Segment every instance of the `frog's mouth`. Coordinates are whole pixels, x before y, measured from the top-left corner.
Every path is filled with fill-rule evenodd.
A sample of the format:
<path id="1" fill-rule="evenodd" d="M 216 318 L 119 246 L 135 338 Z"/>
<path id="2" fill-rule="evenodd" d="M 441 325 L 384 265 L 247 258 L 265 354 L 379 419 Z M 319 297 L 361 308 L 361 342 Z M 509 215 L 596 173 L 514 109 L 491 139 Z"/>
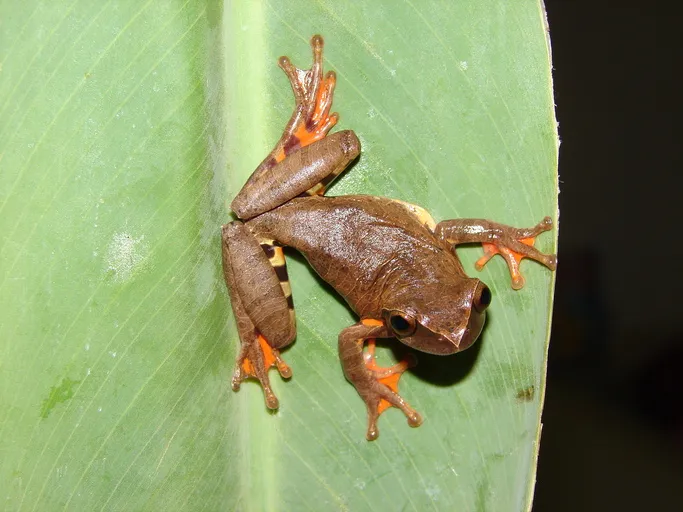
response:
<path id="1" fill-rule="evenodd" d="M 414 334 L 408 337 L 399 338 L 402 343 L 422 352 L 438 355 L 450 355 L 464 350 L 470 347 L 476 340 L 482 331 L 486 316 L 486 311 L 479 312 L 472 308 L 467 325 L 457 330 L 446 332 L 436 332 L 419 323 Z"/>

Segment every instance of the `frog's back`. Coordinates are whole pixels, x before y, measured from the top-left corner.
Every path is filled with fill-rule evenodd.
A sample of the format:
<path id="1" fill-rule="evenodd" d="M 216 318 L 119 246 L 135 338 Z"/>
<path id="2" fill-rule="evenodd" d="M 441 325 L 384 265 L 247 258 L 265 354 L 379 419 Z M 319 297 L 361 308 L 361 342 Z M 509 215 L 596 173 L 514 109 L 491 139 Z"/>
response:
<path id="1" fill-rule="evenodd" d="M 392 275 L 400 274 L 407 268 L 412 274 L 419 272 L 417 268 L 445 255 L 450 259 L 450 250 L 433 234 L 433 220 L 423 209 L 402 202 L 381 197 L 357 195 L 334 197 L 314 197 L 295 199 L 276 209 L 250 220 L 247 225 L 258 237 L 294 248 L 302 253 L 319 275 L 337 289 L 357 311 L 365 309 L 357 299 Z"/>
<path id="2" fill-rule="evenodd" d="M 435 245 L 441 245 L 433 233 L 433 222 L 425 211 L 403 202 L 382 197 L 359 195 L 350 196 L 297 198 L 248 222 L 249 227 L 261 236 L 269 237 L 283 245 L 291 246 L 308 256 L 320 251 L 330 255 L 347 252 L 352 249 L 357 253 L 363 253 L 371 248 L 372 252 L 395 252 L 405 245 L 412 247 L 416 244 L 427 247 Z"/>

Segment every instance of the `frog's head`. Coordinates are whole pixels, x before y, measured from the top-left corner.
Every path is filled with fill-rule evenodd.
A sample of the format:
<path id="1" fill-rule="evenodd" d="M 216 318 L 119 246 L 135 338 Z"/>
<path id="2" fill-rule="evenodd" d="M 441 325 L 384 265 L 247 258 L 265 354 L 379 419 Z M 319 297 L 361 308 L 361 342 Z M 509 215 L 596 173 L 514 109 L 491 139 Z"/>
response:
<path id="1" fill-rule="evenodd" d="M 448 355 L 464 350 L 472 345 L 479 335 L 483 327 L 486 315 L 485 311 L 491 301 L 491 293 L 488 287 L 478 279 L 469 278 L 447 283 L 436 283 L 432 286 L 404 291 L 399 301 L 389 301 L 388 308 L 383 310 L 383 319 L 388 327 L 401 342 L 420 351 L 438 355 Z"/>

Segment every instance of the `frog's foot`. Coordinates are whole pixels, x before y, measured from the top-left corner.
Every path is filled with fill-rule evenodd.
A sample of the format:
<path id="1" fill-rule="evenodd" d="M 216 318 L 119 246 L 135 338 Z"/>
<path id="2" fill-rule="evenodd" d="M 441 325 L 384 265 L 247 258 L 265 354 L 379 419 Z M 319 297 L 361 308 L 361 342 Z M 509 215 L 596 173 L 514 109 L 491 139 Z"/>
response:
<path id="1" fill-rule="evenodd" d="M 525 279 L 520 270 L 520 263 L 523 258 L 533 259 L 552 270 L 556 270 L 557 260 L 556 255 L 548 255 L 540 252 L 534 246 L 535 238 L 541 233 L 552 229 L 552 221 L 550 217 L 545 217 L 541 222 L 532 228 L 524 229 L 508 228 L 503 232 L 503 236 L 490 243 L 482 242 L 484 254 L 475 264 L 477 270 L 481 270 L 494 255 L 499 254 L 505 259 L 512 279 L 512 288 L 516 290 L 521 289 L 525 283 Z"/>
<path id="2" fill-rule="evenodd" d="M 311 69 L 303 70 L 295 67 L 288 58 L 284 56 L 279 59 L 279 65 L 288 76 L 295 96 L 296 106 L 294 113 L 279 144 L 278 151 L 274 154 L 276 162 L 280 162 L 289 154 L 298 149 L 324 138 L 328 132 L 338 121 L 338 114 L 334 113 L 330 114 L 336 80 L 336 74 L 331 70 L 323 76 L 322 56 L 324 43 L 321 36 L 316 35 L 311 38 L 311 44 L 313 51 L 313 63 Z"/>
<path id="3" fill-rule="evenodd" d="M 232 380 L 232 390 L 238 391 L 242 382 L 248 378 L 253 378 L 258 379 L 264 391 L 266 406 L 270 409 L 277 409 L 280 403 L 271 388 L 268 375 L 268 371 L 272 366 L 276 366 L 280 374 L 284 378 L 289 378 L 293 375 L 290 367 L 283 361 L 278 350 L 271 347 L 263 336 L 259 334 L 252 343 L 243 344 L 236 361 L 236 366 Z"/>
<path id="4" fill-rule="evenodd" d="M 360 393 L 367 406 L 368 412 L 368 426 L 366 437 L 370 441 L 376 439 L 379 433 L 377 426 L 377 420 L 384 411 L 393 406 L 402 410 L 406 417 L 410 426 L 416 427 L 423 423 L 420 414 L 410 407 L 407 403 L 398 393 L 398 383 L 404 371 L 416 364 L 414 357 L 402 361 L 390 367 L 379 367 L 375 360 L 375 340 L 369 338 L 367 348 L 363 355 L 364 363 L 371 376 L 370 385 Z"/>

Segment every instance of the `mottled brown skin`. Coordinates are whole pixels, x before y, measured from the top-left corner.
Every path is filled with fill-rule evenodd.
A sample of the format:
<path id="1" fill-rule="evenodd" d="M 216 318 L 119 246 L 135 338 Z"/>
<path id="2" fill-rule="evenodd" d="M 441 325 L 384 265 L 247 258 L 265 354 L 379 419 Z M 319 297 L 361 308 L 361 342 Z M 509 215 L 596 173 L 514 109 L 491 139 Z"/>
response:
<path id="1" fill-rule="evenodd" d="M 417 330 L 415 335 L 401 338 L 404 343 L 425 352 L 442 355 L 454 353 L 471 345 L 481 330 L 485 313 L 474 310 L 472 306 L 478 291 L 485 286 L 479 280 L 467 277 L 450 242 L 437 236 L 400 202 L 386 198 L 369 196 L 296 198 L 276 209 L 250 220 L 246 225 L 258 238 L 273 239 L 302 253 L 317 273 L 337 290 L 361 318 L 385 319 L 390 312 L 397 311 L 413 316 L 426 331 Z"/>
<path id="2" fill-rule="evenodd" d="M 530 229 L 519 229 L 480 219 L 449 220 L 436 224 L 423 209 L 397 200 L 368 196 L 321 197 L 325 187 L 360 153 L 360 144 L 353 131 L 344 131 L 325 137 L 338 118 L 329 112 L 335 80 L 333 72 L 322 75 L 322 37 L 314 36 L 311 41 L 315 62 L 310 70 L 296 69 L 284 56 L 279 62 L 291 81 L 297 107 L 279 142 L 254 173 L 230 205 L 242 220 L 223 225 L 223 265 L 241 342 L 233 383 L 235 391 L 246 377 L 255 377 L 262 383 L 268 408 L 278 408 L 278 402 L 269 385 L 268 368 L 274 364 L 285 378 L 292 374 L 277 350 L 291 343 L 296 335 L 293 307 L 284 259 L 278 246 L 289 246 L 301 252 L 320 276 L 340 293 L 361 320 L 339 334 L 339 352 L 345 375 L 354 385 L 368 409 L 367 439 L 376 439 L 378 415 L 389 405 L 401 408 L 411 426 L 418 426 L 423 419 L 398 395 L 397 384 L 401 373 L 408 367 L 407 363 L 380 369 L 363 349 L 366 340 L 394 337 L 417 350 L 438 355 L 452 354 L 470 347 L 481 332 L 491 295 L 485 284 L 466 275 L 454 249 L 457 244 L 478 242 L 484 244 L 485 256 L 478 262 L 481 267 L 497 252 L 507 260 L 516 289 L 524 285 L 518 264 L 522 257 L 531 258 L 554 270 L 556 259 L 533 248 L 533 237 L 552 228 L 549 217 Z"/>

